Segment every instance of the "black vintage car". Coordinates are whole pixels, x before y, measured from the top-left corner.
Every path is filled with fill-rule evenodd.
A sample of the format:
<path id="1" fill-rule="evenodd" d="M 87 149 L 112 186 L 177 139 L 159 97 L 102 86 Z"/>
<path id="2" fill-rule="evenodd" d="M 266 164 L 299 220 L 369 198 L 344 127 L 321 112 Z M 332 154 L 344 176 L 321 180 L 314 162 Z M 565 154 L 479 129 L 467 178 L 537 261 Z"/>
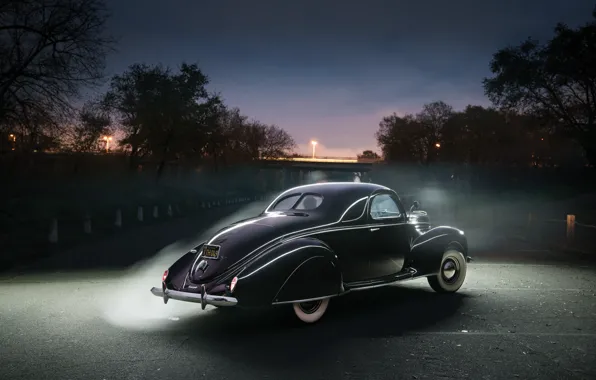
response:
<path id="1" fill-rule="evenodd" d="M 395 191 L 377 184 L 348 182 L 344 183 L 322 183 L 295 187 L 283 192 L 258 216 L 237 222 L 219 231 L 209 239 L 184 255 L 163 274 L 161 288 L 152 288 L 151 292 L 167 303 L 169 299 L 200 303 L 204 310 L 205 305 L 251 307 L 291 304 L 297 316 L 304 322 L 314 322 L 320 319 L 327 309 L 330 299 L 354 291 L 387 285 L 397 282 L 420 277 L 427 277 L 431 288 L 440 293 L 456 292 L 463 284 L 469 262 L 467 240 L 462 230 L 445 226 L 431 228 L 426 212 L 417 210 L 418 201 L 407 212 Z"/>

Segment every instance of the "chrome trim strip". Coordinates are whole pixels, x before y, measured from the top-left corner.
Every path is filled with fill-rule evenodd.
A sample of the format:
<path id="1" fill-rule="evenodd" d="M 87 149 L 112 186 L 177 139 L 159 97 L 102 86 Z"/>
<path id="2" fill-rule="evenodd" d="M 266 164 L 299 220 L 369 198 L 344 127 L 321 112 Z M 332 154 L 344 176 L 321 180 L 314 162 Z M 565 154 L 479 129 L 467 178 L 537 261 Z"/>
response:
<path id="1" fill-rule="evenodd" d="M 304 189 L 311 187 L 316 187 L 328 185 L 349 184 L 353 186 L 358 186 L 360 183 L 350 182 L 329 182 L 325 183 L 320 183 L 303 185 L 291 188 L 283 192 L 274 199 L 268 206 L 263 213 L 268 213 L 271 206 L 277 202 L 281 198 L 289 193 L 294 192 L 297 190 Z M 390 189 L 381 185 L 377 185 L 387 190 L 391 190 Z M 366 183 L 361 183 L 363 185 L 369 185 Z"/>
<path id="2" fill-rule="evenodd" d="M 307 231 L 311 231 L 325 227 L 329 227 L 340 224 L 343 218 L 350 208 L 363 199 L 366 198 L 366 203 L 362 213 L 356 220 L 361 218 L 366 212 L 371 199 L 375 196 L 383 193 L 384 192 L 378 193 L 378 191 L 386 191 L 393 192 L 399 198 L 395 192 L 389 188 L 383 186 L 383 189 L 374 190 L 371 194 L 356 201 L 345 210 L 337 221 L 307 228 L 284 235 L 271 240 L 261 245 L 245 255 L 241 260 L 250 256 L 256 252 L 271 244 L 277 240 L 286 241 L 294 240 L 294 237 L 302 233 L 307 232 L 307 234 L 301 235 L 302 237 L 320 233 L 328 232 L 326 230 L 322 231 L 316 231 L 309 234 Z M 292 188 L 285 191 L 272 201 L 263 213 L 268 214 L 260 218 L 234 225 L 222 231 L 211 238 L 206 244 L 210 244 L 221 235 L 240 227 L 260 221 L 270 217 L 283 217 L 286 215 L 268 211 L 271 206 L 279 199 L 288 193 L 293 192 L 298 189 L 302 189 L 313 186 L 328 185 L 338 184 L 338 182 L 331 182 L 329 183 L 324 183 L 304 185 Z M 368 228 L 366 225 L 364 226 L 341 227 L 336 230 L 346 230 L 356 228 Z M 404 224 L 408 224 L 407 220 L 396 224 L 386 224 L 382 226 L 387 226 Z M 287 235 L 293 235 L 292 239 L 286 240 Z M 353 182 L 346 182 L 346 184 L 356 184 Z M 242 264 L 246 265 L 247 263 Z"/>
<path id="3" fill-rule="evenodd" d="M 220 296 L 212 295 L 205 293 L 203 298 L 200 293 L 193 293 L 178 291 L 166 288 L 165 293 L 168 298 L 180 301 L 196 303 L 203 303 L 216 306 L 234 306 L 238 304 L 237 299 L 232 297 Z M 152 294 L 158 297 L 164 297 L 164 291 L 160 288 L 153 287 L 151 290 Z"/>
<path id="4" fill-rule="evenodd" d="M 411 246 L 411 249 L 413 249 L 418 246 L 422 244 L 426 243 L 430 241 L 444 236 L 448 236 L 448 234 L 440 234 L 417 243 L 416 244 Z M 425 235 L 420 235 L 423 236 Z"/>
<path id="5" fill-rule="evenodd" d="M 339 294 L 337 294 L 320 297 L 305 299 L 289 301 L 273 302 L 272 305 L 276 305 L 289 304 L 307 302 L 315 301 L 324 299 L 331 298 L 342 295 L 343 293 Z"/>
<path id="6" fill-rule="evenodd" d="M 238 278 L 238 280 L 242 280 L 252 275 L 276 261 L 290 254 L 303 249 L 310 248 L 317 248 L 324 249 L 330 252 L 331 252 L 329 249 L 323 246 L 317 245 L 304 245 L 306 246 L 299 247 L 276 257 L 272 260 L 266 263 L 260 267 L 248 274 L 244 276 Z"/>
<path id="7" fill-rule="evenodd" d="M 401 200 L 395 191 L 389 188 L 378 185 L 384 188 L 375 190 L 369 195 L 356 201 L 345 210 L 337 221 L 307 228 L 277 237 L 261 245 L 245 255 L 238 262 L 245 268 L 260 257 L 268 253 L 269 248 L 260 255 L 251 258 L 252 255 L 277 241 L 286 242 L 294 240 L 298 238 L 310 236 L 315 234 L 356 229 L 375 227 L 386 227 L 404 225 L 410 224 L 407 219 L 396 223 L 382 223 L 366 224 L 357 226 L 341 227 L 332 227 L 341 223 L 342 219 L 349 210 L 352 207 L 363 199 L 366 199 L 366 203 L 362 213 L 357 219 L 349 220 L 351 221 L 360 219 L 366 213 L 371 199 L 378 195 L 392 193 L 401 203 Z M 285 195 L 300 189 L 305 189 L 309 187 L 314 186 L 341 184 L 340 182 L 311 184 L 299 186 L 286 190 L 275 198 L 269 205 L 263 213 L 268 214 L 260 218 L 246 222 L 240 223 L 225 229 L 211 238 L 206 244 L 209 244 L 220 236 L 234 229 L 263 220 L 269 217 L 282 217 L 286 216 L 277 213 L 268 211 L 271 206 L 279 199 Z M 241 266 L 232 265 L 228 270 L 238 270 Z M 345 184 L 358 184 L 353 182 L 345 182 Z M 330 228 L 322 230 L 316 230 L 325 227 L 330 227 Z M 197 263 L 197 259 L 193 265 Z"/>
<path id="8" fill-rule="evenodd" d="M 397 276 L 394 280 L 378 284 L 349 288 L 348 291 L 356 291 L 365 290 L 382 287 L 397 283 L 398 282 L 403 282 L 409 280 L 415 279 L 418 272 L 416 269 L 412 268 L 412 272 L 402 275 Z M 418 277 L 423 277 L 422 275 Z"/>
<path id="9" fill-rule="evenodd" d="M 351 288 L 338 294 L 314 298 L 304 299 L 298 300 L 277 302 L 273 302 L 272 305 L 289 304 L 297 303 L 314 301 L 322 299 L 331 298 L 345 295 L 353 291 L 357 291 L 383 287 L 391 285 L 397 283 L 425 277 L 432 276 L 432 274 L 422 275 L 417 276 L 418 271 L 412 268 L 413 272 L 410 273 L 410 275 L 397 276 L 395 280 L 379 284 L 374 285 Z M 346 284 L 342 282 L 342 288 Z"/>
<path id="10" fill-rule="evenodd" d="M 283 240 L 284 242 L 291 241 L 296 239 L 313 235 L 339 231 L 345 231 L 361 229 L 372 228 L 377 228 L 392 227 L 409 224 L 406 222 L 398 222 L 400 223 L 380 224 L 380 223 L 360 225 L 356 226 L 344 227 L 338 227 L 332 228 L 316 231 L 310 231 L 306 233 L 293 236 L 289 238 Z"/>
<path id="11" fill-rule="evenodd" d="M 362 213 L 357 217 L 353 219 L 347 220 L 343 220 L 343 219 L 350 209 L 353 207 L 357 204 L 364 200 L 366 201 L 370 196 L 368 196 L 359 199 L 350 205 L 344 212 L 340 218 L 341 223 L 345 223 L 357 220 L 361 218 L 365 214 L 367 206 L 367 202 L 365 202 L 365 204 Z"/>
<path id="12" fill-rule="evenodd" d="M 273 243 L 278 240 L 283 243 L 289 242 L 301 238 L 311 236 L 316 234 L 320 234 L 339 231 L 345 231 L 369 228 L 372 227 L 379 227 L 379 228 L 405 225 L 409 224 L 406 222 L 398 222 L 400 223 L 382 224 L 379 223 L 345 227 L 335 227 L 323 230 L 315 231 L 307 231 L 306 233 L 300 234 L 299 233 L 306 230 L 299 231 L 280 237 L 278 237 L 266 243 L 247 254 L 240 260 L 244 260 L 252 255 L 259 250 Z M 271 247 L 257 256 L 248 259 L 240 264 L 245 268 L 250 265 L 253 261 L 258 259 L 263 256 L 269 254 L 274 247 Z M 229 269 L 235 270 L 239 268 L 239 266 Z M 288 235 L 293 235 L 287 239 Z"/>

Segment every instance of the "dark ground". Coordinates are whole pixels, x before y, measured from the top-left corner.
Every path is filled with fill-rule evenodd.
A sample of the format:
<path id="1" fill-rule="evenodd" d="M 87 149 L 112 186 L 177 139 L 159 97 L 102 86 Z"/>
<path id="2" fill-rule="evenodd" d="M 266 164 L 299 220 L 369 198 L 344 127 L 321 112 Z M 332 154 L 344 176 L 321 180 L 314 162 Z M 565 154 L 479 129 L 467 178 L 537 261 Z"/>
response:
<path id="1" fill-rule="evenodd" d="M 5 379 L 265 379 L 432 379 L 455 378 L 484 379 L 596 379 L 596 269 L 593 258 L 578 259 L 574 254 L 543 250 L 528 243 L 484 244 L 482 251 L 470 252 L 478 259 L 470 265 L 467 281 L 458 294 L 446 296 L 433 293 L 424 279 L 333 299 L 328 314 L 316 325 L 301 325 L 287 308 L 258 312 L 208 309 L 203 311 L 195 305 L 172 301 L 167 305 L 149 293 L 149 288 L 159 284 L 161 272 L 179 255 L 200 239 L 192 234 L 205 227 L 204 217 L 176 220 L 164 225 L 149 226 L 51 258 L 22 274 L 4 274 L 0 282 L 0 359 L 0 378 Z M 256 210 L 259 206 L 250 206 L 230 217 L 236 219 Z M 467 233 L 473 244 L 483 239 L 472 230 Z M 146 252 L 157 252 L 152 258 L 140 261 Z M 188 238 L 173 246 L 165 246 L 184 237 Z M 33 274 L 35 268 L 44 269 L 44 273 Z M 62 264 L 67 257 L 67 268 Z"/>

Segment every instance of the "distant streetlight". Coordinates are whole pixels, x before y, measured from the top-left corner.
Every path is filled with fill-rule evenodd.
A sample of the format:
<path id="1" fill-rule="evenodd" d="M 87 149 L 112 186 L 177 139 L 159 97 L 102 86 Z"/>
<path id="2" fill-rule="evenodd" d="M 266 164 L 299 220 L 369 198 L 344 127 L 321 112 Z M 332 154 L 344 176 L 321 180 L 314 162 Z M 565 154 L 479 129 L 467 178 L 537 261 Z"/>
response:
<path id="1" fill-rule="evenodd" d="M 436 148 L 440 148 L 441 146 L 441 144 L 440 143 L 436 143 L 435 146 Z"/>
<path id="2" fill-rule="evenodd" d="M 14 151 L 15 149 L 16 140 L 16 136 L 15 135 L 11 133 L 10 135 L 9 133 L 9 141 L 11 141 L 11 146 L 12 144 L 11 150 Z"/>
<path id="3" fill-rule="evenodd" d="M 315 152 L 316 146 L 318 143 L 318 142 L 313 140 L 311 141 L 312 147 L 312 157 L 314 160 L 315 156 Z"/>
<path id="4" fill-rule="evenodd" d="M 104 136 L 103 139 L 104 140 L 106 145 L 105 148 L 106 149 L 106 153 L 109 152 L 109 148 L 110 142 L 112 139 L 112 137 L 110 136 Z"/>

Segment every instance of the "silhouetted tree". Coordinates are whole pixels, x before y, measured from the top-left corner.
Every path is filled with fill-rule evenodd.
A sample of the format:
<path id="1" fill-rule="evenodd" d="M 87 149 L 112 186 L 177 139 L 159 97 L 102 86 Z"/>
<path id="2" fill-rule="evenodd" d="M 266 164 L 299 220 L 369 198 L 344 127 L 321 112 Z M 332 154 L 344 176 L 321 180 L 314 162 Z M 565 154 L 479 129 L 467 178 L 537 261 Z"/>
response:
<path id="1" fill-rule="evenodd" d="M 508 114 L 495 109 L 469 105 L 461 112 L 454 113 L 443 129 L 443 139 L 441 145 L 442 158 L 446 161 L 479 165 L 498 165 L 529 164 L 531 160 L 531 149 L 529 145 L 529 127 L 532 120 L 521 115 L 510 113 Z"/>
<path id="2" fill-rule="evenodd" d="M 356 157 L 359 159 L 371 159 L 373 160 L 380 159 L 380 157 L 377 153 L 372 151 L 373 150 L 366 150 Z"/>
<path id="3" fill-rule="evenodd" d="M 223 147 L 222 154 L 225 152 L 225 160 L 238 161 L 289 157 L 296 145 L 294 140 L 286 131 L 279 127 L 274 125 L 268 125 L 255 120 L 250 120 L 245 116 L 236 108 L 224 112 L 220 120 L 220 130 L 217 134 L 220 138 L 220 146 Z"/>
<path id="4" fill-rule="evenodd" d="M 103 108 L 101 104 L 96 101 L 87 101 L 77 113 L 76 119 L 66 128 L 65 135 L 63 139 L 63 149 L 67 151 L 77 152 L 78 153 L 96 151 L 98 150 L 98 145 L 102 137 L 106 136 L 110 136 L 114 133 L 111 128 L 111 119 L 109 113 Z"/>
<path id="5" fill-rule="evenodd" d="M 421 125 L 412 114 L 401 117 L 395 114 L 383 118 L 379 125 L 379 129 L 375 134 L 378 144 L 381 148 L 384 158 L 388 161 L 415 162 L 425 162 L 425 140 L 424 131 Z"/>
<path id="6" fill-rule="evenodd" d="M 518 46 L 505 48 L 494 54 L 490 67 L 494 76 L 483 81 L 486 93 L 494 104 L 505 109 L 513 109 L 539 117 L 544 123 L 563 135 L 575 139 L 585 149 L 586 157 L 592 164 L 596 162 L 596 13 L 593 21 L 576 29 L 572 29 L 563 24 L 556 25 L 554 37 L 544 45 L 530 38 Z"/>
<path id="7" fill-rule="evenodd" d="M 423 106 L 422 111 L 416 115 L 416 119 L 423 129 L 421 136 L 422 143 L 421 145 L 426 164 L 437 160 L 438 155 L 440 151 L 440 146 L 442 138 L 443 129 L 448 121 L 454 114 L 453 107 L 442 101 L 436 101 Z"/>
<path id="8" fill-rule="evenodd" d="M 415 115 L 406 115 L 402 117 L 395 114 L 383 118 L 376 136 L 379 145 L 382 149 L 385 159 L 392 161 L 412 161 L 427 164 L 436 160 L 442 139 L 443 128 L 454 113 L 452 107 L 441 101 L 424 104 L 422 111 Z"/>
<path id="9" fill-rule="evenodd" d="M 203 152 L 209 140 L 209 133 L 215 132 L 209 128 L 219 114 L 217 108 L 221 103 L 219 97 L 208 92 L 205 87 L 208 83 L 208 79 L 196 65 L 182 64 L 178 73 L 174 74 L 168 67 L 133 64 L 125 74 L 113 76 L 109 92 L 105 95 L 105 104 L 116 114 L 125 136 L 121 143 L 131 146 L 131 163 L 134 167 L 136 157 L 150 155 L 160 158 L 158 173 L 159 177 L 167 160 L 182 155 Z"/>

